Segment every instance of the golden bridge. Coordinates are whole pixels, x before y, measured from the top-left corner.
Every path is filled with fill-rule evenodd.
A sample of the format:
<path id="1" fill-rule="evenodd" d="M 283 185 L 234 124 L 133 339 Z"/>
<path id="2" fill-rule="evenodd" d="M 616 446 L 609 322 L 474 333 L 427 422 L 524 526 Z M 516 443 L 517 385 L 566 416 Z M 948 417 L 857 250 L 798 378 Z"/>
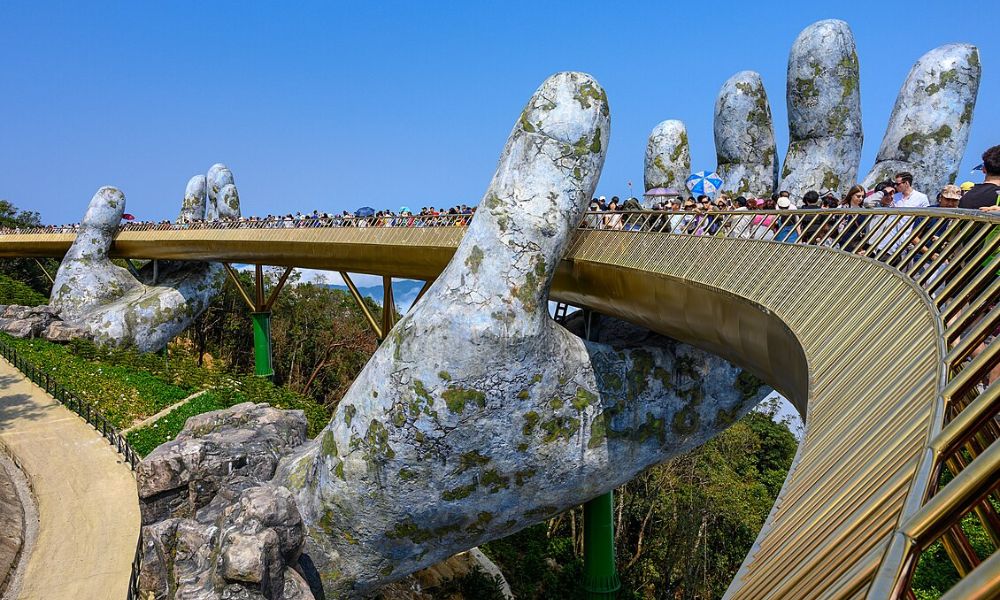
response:
<path id="1" fill-rule="evenodd" d="M 913 598 L 909 582 L 922 552 L 939 540 L 962 578 L 944 598 L 1000 598 L 1000 552 L 980 557 L 969 541 L 962 521 L 979 520 L 995 550 L 1000 544 L 998 505 L 1000 384 L 991 373 L 1000 365 L 1000 343 L 991 343 L 1000 325 L 1000 264 L 991 262 L 1000 249 L 1000 219 L 983 214 L 938 210 L 846 210 L 791 213 L 799 220 L 799 235 L 779 241 L 769 221 L 790 213 L 738 212 L 701 214 L 637 212 L 609 222 L 605 213 L 586 216 L 557 272 L 551 299 L 626 320 L 722 356 L 769 382 L 795 405 L 807 424 L 803 441 L 771 514 L 727 593 L 726 598 Z M 466 216 L 353 220 L 255 221 L 164 226 L 126 225 L 116 238 L 110 255 L 127 259 L 207 261 L 258 265 L 256 299 L 243 292 L 250 306 L 265 307 L 260 265 L 312 268 L 432 281 L 444 269 L 462 236 Z M 75 235 L 42 229 L 0 235 L 0 257 L 62 257 Z M 381 336 L 392 326 L 392 310 L 381 325 L 367 316 Z"/>

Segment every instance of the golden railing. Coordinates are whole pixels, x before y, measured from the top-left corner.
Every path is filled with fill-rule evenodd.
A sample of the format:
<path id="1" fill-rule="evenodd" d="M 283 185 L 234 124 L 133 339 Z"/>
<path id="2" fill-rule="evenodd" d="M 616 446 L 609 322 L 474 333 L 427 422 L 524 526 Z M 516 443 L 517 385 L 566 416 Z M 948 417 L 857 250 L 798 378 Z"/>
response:
<path id="1" fill-rule="evenodd" d="M 765 378 L 786 395 L 806 418 L 806 433 L 775 507 L 726 596 L 731 598 L 912 597 L 909 582 L 921 553 L 939 540 L 962 578 L 945 598 L 1000 597 L 1000 518 L 997 513 L 1000 466 L 1000 382 L 1000 345 L 992 339 L 1000 331 L 999 220 L 984 213 L 940 209 L 676 213 L 587 213 L 555 278 L 552 297 L 624 318 L 722 355 Z M 431 279 L 447 264 L 470 216 L 446 215 L 151 225 L 125 225 L 111 251 L 116 256 L 298 266 Z M 62 256 L 74 237 L 74 229 L 0 232 L 0 256 Z M 983 527 L 993 548 L 978 555 L 965 530 L 970 514 Z"/>

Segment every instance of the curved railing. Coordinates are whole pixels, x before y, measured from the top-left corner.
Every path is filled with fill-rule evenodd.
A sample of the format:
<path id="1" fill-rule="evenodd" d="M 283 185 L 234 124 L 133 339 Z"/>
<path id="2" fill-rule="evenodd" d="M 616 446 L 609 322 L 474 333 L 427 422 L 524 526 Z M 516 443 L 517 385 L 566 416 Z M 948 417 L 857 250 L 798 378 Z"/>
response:
<path id="1" fill-rule="evenodd" d="M 939 539 L 963 579 L 945 596 L 962 599 L 972 590 L 1000 589 L 1000 552 L 978 557 L 963 528 L 963 518 L 975 514 L 995 546 L 1000 545 L 1000 520 L 995 509 L 1000 470 L 997 417 L 1000 406 L 1000 385 L 995 378 L 1000 352 L 992 337 L 1000 331 L 1000 266 L 992 261 L 1000 249 L 1000 220 L 983 213 L 930 209 L 676 213 L 587 213 L 555 277 L 552 298 L 621 317 L 717 353 L 763 377 L 786 395 L 806 418 L 807 429 L 796 460 L 769 519 L 729 591 L 728 597 L 908 597 L 908 582 L 920 554 Z M 116 256 L 300 266 L 430 279 L 447 264 L 469 215 L 279 220 L 124 226 L 111 251 Z M 0 236 L 0 256 L 62 255 L 74 235 L 45 229 Z"/>

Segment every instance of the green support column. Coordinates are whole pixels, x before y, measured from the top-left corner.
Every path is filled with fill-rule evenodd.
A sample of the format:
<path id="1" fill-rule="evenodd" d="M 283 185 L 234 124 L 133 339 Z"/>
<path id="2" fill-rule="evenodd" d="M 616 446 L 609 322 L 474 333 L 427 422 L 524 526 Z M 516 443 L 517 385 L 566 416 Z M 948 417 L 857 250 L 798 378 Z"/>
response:
<path id="1" fill-rule="evenodd" d="M 271 345 L 270 312 L 256 312 L 252 314 L 254 338 L 255 372 L 256 375 L 270 378 L 273 374 Z"/>
<path id="2" fill-rule="evenodd" d="M 584 505 L 584 587 L 590 600 L 614 599 L 621 586 L 616 567 L 613 528 L 613 491 L 591 500 Z"/>
<path id="3" fill-rule="evenodd" d="M 597 600 L 614 599 L 621 586 L 617 572 L 614 542 L 613 499 L 613 491 L 584 503 L 584 586 L 589 600 Z M 585 309 L 583 316 L 585 321 L 584 330 L 584 338 L 590 340 L 596 340 L 601 315 Z"/>

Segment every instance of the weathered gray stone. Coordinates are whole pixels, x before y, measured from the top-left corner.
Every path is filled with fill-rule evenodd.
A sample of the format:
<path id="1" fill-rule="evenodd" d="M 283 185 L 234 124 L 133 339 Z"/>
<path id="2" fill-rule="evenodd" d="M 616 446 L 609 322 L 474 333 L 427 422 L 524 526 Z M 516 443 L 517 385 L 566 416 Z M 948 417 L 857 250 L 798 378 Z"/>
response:
<path id="1" fill-rule="evenodd" d="M 741 71 L 726 81 L 720 91 L 715 104 L 714 135 L 718 162 L 717 173 L 724 180 L 721 190 L 736 195 L 747 195 L 764 198 L 774 192 L 777 182 L 778 162 L 771 111 L 763 81 L 758 73 L 751 71 Z"/>
<path id="2" fill-rule="evenodd" d="M 555 269 L 591 197 L 603 162 L 609 125 L 605 94 L 593 79 L 581 73 L 561 73 L 547 80 L 530 100 L 509 139 L 492 182 L 454 258 L 411 313 L 400 321 L 345 395 L 326 431 L 282 464 L 274 481 L 294 491 L 307 532 L 306 551 L 329 597 L 363 593 L 488 540 L 507 535 L 620 485 L 648 466 L 695 447 L 731 423 L 764 396 L 760 384 L 726 362 L 690 347 L 646 347 L 622 350 L 583 341 L 556 324 L 547 313 L 548 292 Z"/>
<path id="3" fill-rule="evenodd" d="M 138 280 L 126 270 L 111 263 L 107 255 L 125 209 L 125 198 L 120 190 L 104 186 L 92 199 L 76 239 L 61 264 L 53 288 L 50 304 L 64 316 L 84 328 L 100 344 L 134 346 L 141 351 L 154 351 L 163 347 L 204 311 L 221 286 L 221 267 L 215 263 L 159 263 L 154 281 L 152 264 L 144 265 Z M 188 182 L 180 215 L 181 220 L 208 218 L 232 219 L 239 216 L 239 201 L 230 171 L 223 165 L 214 165 L 205 180 L 197 175 Z M 198 195 L 208 193 L 207 202 Z"/>
<path id="4" fill-rule="evenodd" d="M 863 139 L 859 84 L 859 68 L 853 35 L 847 23 L 837 20 L 823 20 L 809 26 L 800 33 L 794 43 L 789 56 L 787 80 L 787 98 L 790 142 L 782 171 L 780 187 L 790 192 L 800 204 L 802 195 L 809 190 L 833 189 L 841 196 L 856 182 Z"/>
<path id="5" fill-rule="evenodd" d="M 647 191 L 656 187 L 672 188 L 684 194 L 686 178 L 691 174 L 691 161 L 687 133 L 684 123 L 677 120 L 666 120 L 657 125 L 650 134 L 646 148 L 644 172 L 644 184 Z M 644 202 L 649 209 L 648 199 Z"/>
<path id="6" fill-rule="evenodd" d="M 84 339 L 88 338 L 88 334 L 85 329 L 72 323 L 68 323 L 63 321 L 51 321 L 48 325 L 46 329 L 41 332 L 40 336 L 47 341 L 59 343 L 66 343 L 76 339 Z"/>
<path id="7" fill-rule="evenodd" d="M 172 517 L 193 517 L 200 508 L 208 506 L 224 482 L 239 477 L 244 477 L 256 482 L 268 481 L 273 475 L 280 457 L 306 440 L 306 421 L 302 411 L 281 411 L 268 406 L 244 403 L 225 410 L 206 413 L 189 418 L 185 427 L 176 439 L 157 448 L 141 462 L 136 473 L 143 524 L 150 524 Z"/>
<path id="8" fill-rule="evenodd" d="M 41 315 L 33 315 L 22 318 L 0 318 L 0 330 L 16 338 L 25 339 L 38 337 L 48 326 L 49 319 Z"/>
<path id="9" fill-rule="evenodd" d="M 946 184 L 955 183 L 961 159 L 967 146 L 981 75 L 978 48 L 968 44 L 950 44 L 931 50 L 915 63 L 899 93 L 874 166 L 862 184 L 869 188 L 884 180 L 891 180 L 898 171 L 909 171 L 914 175 L 913 187 L 933 198 Z"/>

